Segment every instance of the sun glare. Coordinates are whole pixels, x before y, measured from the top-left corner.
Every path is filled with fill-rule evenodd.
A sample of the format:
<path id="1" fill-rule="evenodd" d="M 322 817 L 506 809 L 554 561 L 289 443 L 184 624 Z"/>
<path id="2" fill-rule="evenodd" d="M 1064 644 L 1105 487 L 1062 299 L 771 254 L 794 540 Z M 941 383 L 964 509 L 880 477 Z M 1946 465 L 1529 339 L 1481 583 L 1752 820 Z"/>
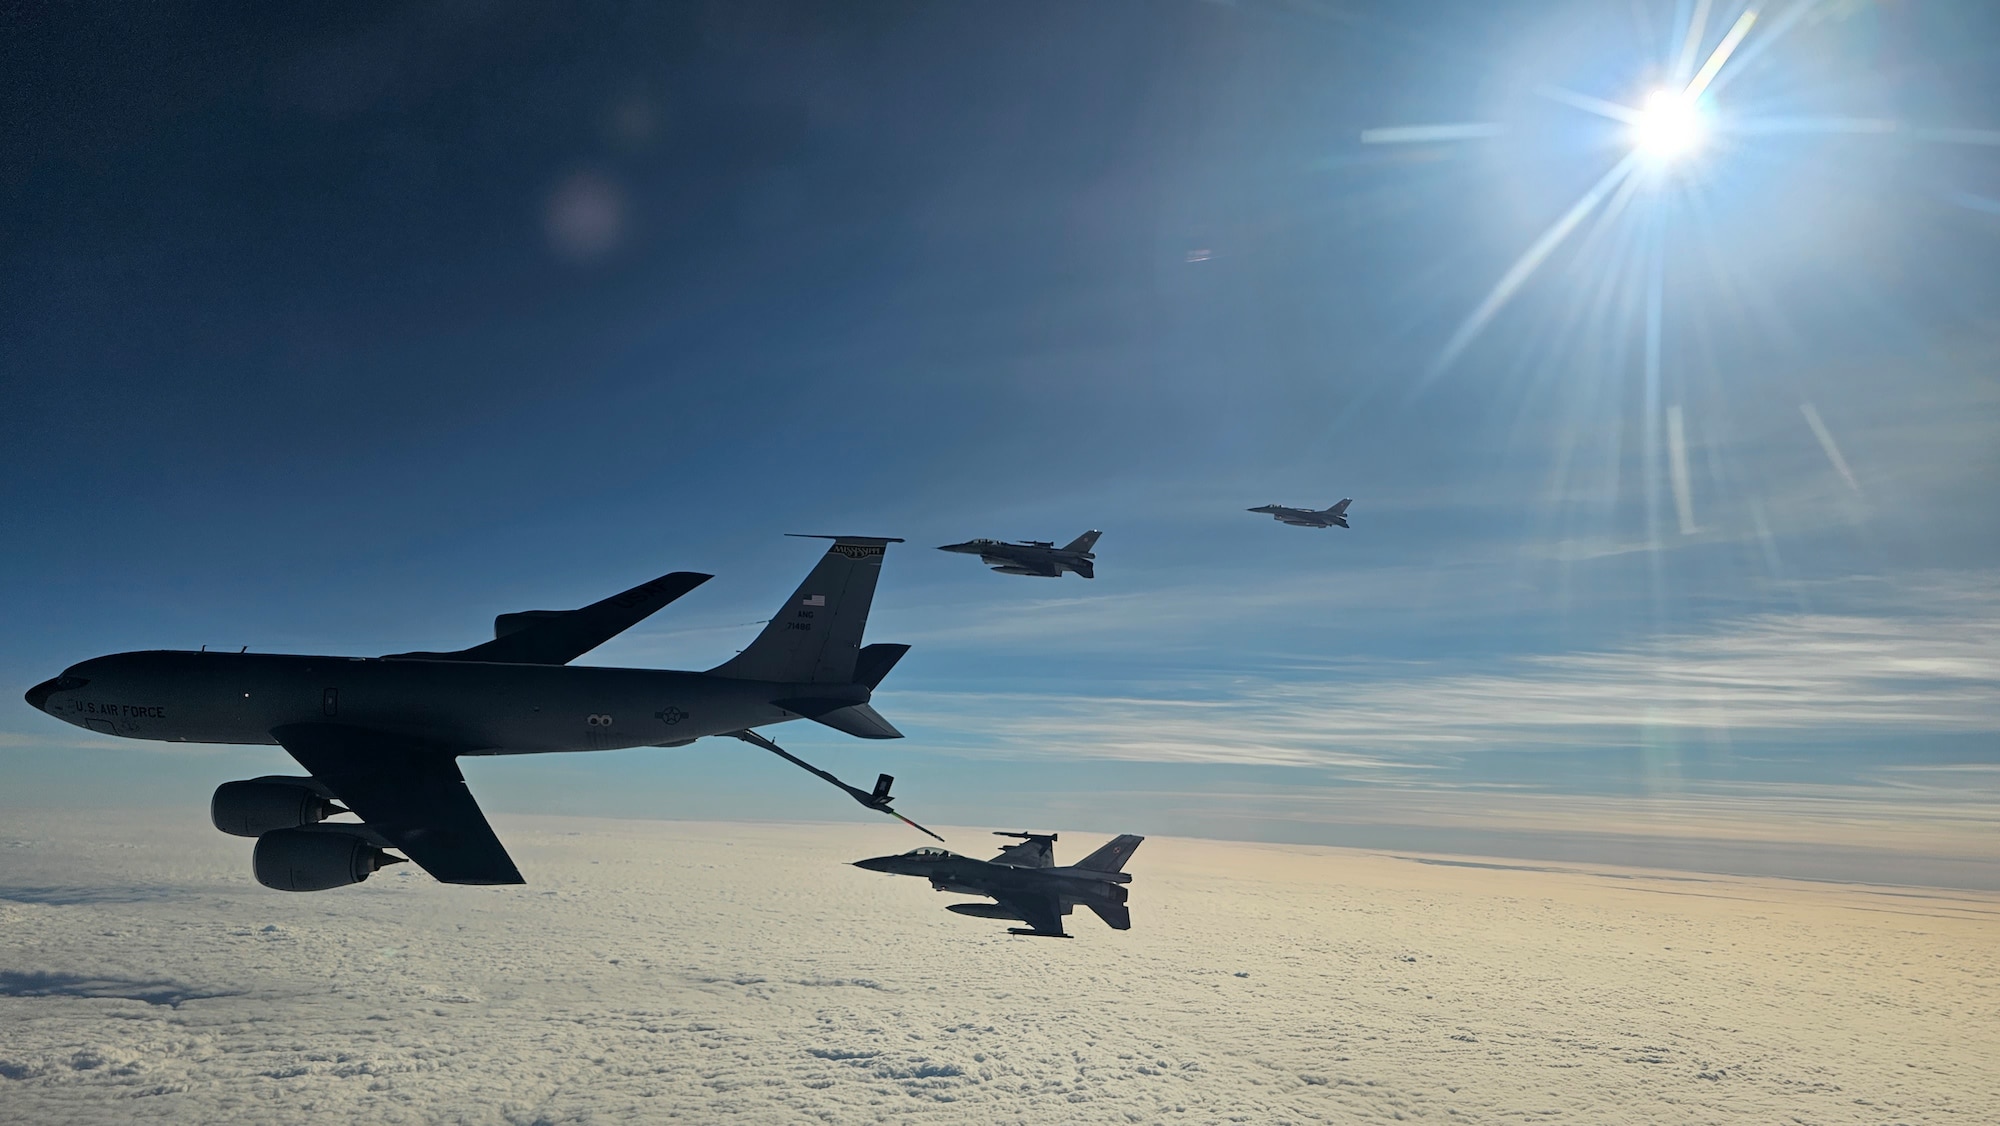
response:
<path id="1" fill-rule="evenodd" d="M 1635 150 L 1656 161 L 1669 162 L 1682 158 L 1700 146 L 1705 130 L 1701 112 L 1692 96 L 1667 90 L 1657 90 L 1650 95 L 1638 112 L 1631 129 L 1631 139 Z"/>

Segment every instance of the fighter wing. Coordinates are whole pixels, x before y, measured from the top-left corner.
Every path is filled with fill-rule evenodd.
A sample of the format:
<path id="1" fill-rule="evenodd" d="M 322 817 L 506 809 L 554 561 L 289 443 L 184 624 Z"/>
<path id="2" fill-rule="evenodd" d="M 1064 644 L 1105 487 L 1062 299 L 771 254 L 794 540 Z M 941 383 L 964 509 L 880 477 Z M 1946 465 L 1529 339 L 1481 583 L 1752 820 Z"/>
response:
<path id="1" fill-rule="evenodd" d="M 991 859 L 992 863 L 1026 867 L 1053 867 L 1053 852 L 1050 838 L 1044 835 L 1036 835 L 1015 844 L 1005 846 Z"/>
<path id="2" fill-rule="evenodd" d="M 358 729 L 334 725 L 306 724 L 279 727 L 271 733 L 298 762 L 387 841 L 441 882 L 464 884 L 519 884 L 525 882 L 473 799 L 451 753 Z"/>
<path id="3" fill-rule="evenodd" d="M 1019 893 L 996 894 L 995 898 L 1038 933 L 1057 936 L 1064 935 L 1061 906 L 1055 896 L 1027 892 Z"/>

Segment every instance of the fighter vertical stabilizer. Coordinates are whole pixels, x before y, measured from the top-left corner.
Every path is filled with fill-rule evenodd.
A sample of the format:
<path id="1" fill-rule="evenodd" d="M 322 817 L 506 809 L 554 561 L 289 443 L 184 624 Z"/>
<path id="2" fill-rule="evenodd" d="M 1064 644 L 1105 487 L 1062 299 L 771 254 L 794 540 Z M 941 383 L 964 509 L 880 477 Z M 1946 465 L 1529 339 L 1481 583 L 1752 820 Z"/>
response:
<path id="1" fill-rule="evenodd" d="M 1075 864 L 1076 868 L 1106 872 L 1120 872 L 1144 838 L 1137 835 L 1125 834 L 1117 837 Z"/>

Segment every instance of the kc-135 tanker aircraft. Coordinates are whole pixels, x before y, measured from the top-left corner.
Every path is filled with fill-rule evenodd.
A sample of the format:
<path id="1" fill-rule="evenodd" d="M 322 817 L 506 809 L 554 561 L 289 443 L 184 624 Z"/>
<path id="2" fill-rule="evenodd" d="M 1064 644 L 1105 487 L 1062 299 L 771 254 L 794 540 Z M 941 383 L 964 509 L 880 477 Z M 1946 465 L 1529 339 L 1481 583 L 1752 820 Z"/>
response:
<path id="1" fill-rule="evenodd" d="M 360 882 L 402 853 L 441 882 L 514 885 L 525 881 L 483 816 L 455 763 L 459 756 L 684 746 L 703 736 L 732 735 L 771 750 L 840 787 L 865 806 L 892 815 L 887 774 L 869 791 L 858 790 L 786 753 L 751 729 L 803 717 L 862 739 L 902 737 L 869 703 L 873 691 L 909 648 L 905 644 L 861 644 L 886 545 L 899 539 L 822 535 L 833 542 L 813 570 L 747 649 L 707 672 L 570 666 L 573 661 L 707 581 L 711 575 L 676 571 L 578 610 L 507 613 L 495 618 L 493 640 L 463 650 L 360 657 L 172 651 L 129 652 L 89 659 L 26 692 L 30 705 L 98 734 L 164 741 L 281 745 L 311 776 L 271 776 L 221 785 L 212 801 L 212 820 L 223 832 L 257 838 L 252 865 L 260 883 L 283 890 L 320 890 Z M 345 811 L 360 815 L 362 824 L 322 821 Z"/>

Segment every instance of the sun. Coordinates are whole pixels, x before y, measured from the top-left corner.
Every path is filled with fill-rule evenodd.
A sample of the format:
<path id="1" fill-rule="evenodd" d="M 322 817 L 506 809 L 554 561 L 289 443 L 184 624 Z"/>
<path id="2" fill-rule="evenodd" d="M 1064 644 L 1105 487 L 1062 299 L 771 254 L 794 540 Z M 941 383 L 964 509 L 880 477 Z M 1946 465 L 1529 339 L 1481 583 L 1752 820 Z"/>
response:
<path id="1" fill-rule="evenodd" d="M 1670 163 L 1685 157 L 1700 147 L 1706 135 L 1706 124 L 1696 99 L 1688 94 L 1662 89 L 1651 93 L 1637 112 L 1631 124 L 1630 139 L 1635 151 L 1657 163 Z"/>
<path id="2" fill-rule="evenodd" d="M 1610 223 L 1639 216 L 1645 228 L 1656 232 L 1669 215 L 1701 210 L 1711 159 L 1731 154 L 1750 133 L 1829 130 L 1880 131 L 1878 122 L 1843 118 L 1814 119 L 1748 118 L 1716 103 L 1715 96 L 1734 72 L 1724 72 L 1759 20 L 1758 8 L 1745 6 L 1705 57 L 1701 53 L 1714 0 L 1698 0 L 1672 54 L 1646 70 L 1656 84 L 1636 103 L 1612 100 L 1549 83 L 1535 87 L 1536 94 L 1604 119 L 1616 128 L 1589 135 L 1622 150 L 1617 159 L 1527 246 L 1446 341 L 1424 378 L 1433 379 L 1449 367 L 1554 254 L 1580 230 L 1591 244 Z M 1427 144 L 1495 138 L 1507 132 L 1504 122 L 1469 122 L 1367 129 L 1361 135 L 1362 144 Z M 1647 316 L 1657 318 L 1662 241 L 1649 235 L 1646 269 L 1655 280 Z M 1648 330 L 1648 363 L 1658 364 L 1658 335 Z M 1808 10 L 1810 1 L 1787 9 L 1796 13 Z M 1725 7 L 1758 0 L 1731 0 Z M 1983 145 L 1988 134 L 1973 130 Z"/>

